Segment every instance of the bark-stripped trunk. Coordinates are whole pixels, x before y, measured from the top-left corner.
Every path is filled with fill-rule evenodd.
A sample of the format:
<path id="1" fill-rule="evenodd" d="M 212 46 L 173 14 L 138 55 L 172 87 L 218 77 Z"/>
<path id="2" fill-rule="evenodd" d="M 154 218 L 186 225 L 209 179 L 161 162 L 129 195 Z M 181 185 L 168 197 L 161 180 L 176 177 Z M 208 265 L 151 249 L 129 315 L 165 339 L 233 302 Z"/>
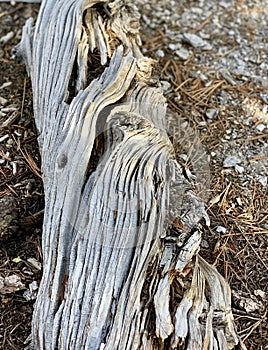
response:
<path id="1" fill-rule="evenodd" d="M 36 26 L 29 20 L 23 30 L 23 37 L 18 49 L 24 59 L 32 81 L 35 118 L 39 136 L 46 204 L 45 209 L 42 246 L 43 250 L 43 275 L 34 311 L 32 327 L 32 348 L 37 349 L 104 349 L 108 350 L 143 349 L 231 349 L 240 342 L 235 331 L 231 312 L 230 289 L 218 272 L 197 255 L 202 233 L 197 229 L 188 230 L 173 229 L 171 224 L 167 225 L 167 213 L 176 213 L 183 227 L 194 227 L 205 213 L 203 206 L 189 189 L 179 166 L 174 159 L 174 152 L 165 130 L 165 100 L 159 87 L 154 61 L 143 56 L 139 50 L 138 15 L 134 6 L 122 0 L 109 1 L 87 0 L 47 0 L 42 3 Z M 99 56 L 100 65 L 95 64 Z"/>

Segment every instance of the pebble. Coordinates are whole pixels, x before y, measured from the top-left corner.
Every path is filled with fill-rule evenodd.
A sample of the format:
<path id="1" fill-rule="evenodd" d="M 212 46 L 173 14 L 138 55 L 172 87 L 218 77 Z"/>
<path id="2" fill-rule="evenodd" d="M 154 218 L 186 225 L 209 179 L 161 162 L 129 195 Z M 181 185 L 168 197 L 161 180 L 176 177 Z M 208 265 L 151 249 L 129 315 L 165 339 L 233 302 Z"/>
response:
<path id="1" fill-rule="evenodd" d="M 1 105 L 5 106 L 8 102 L 8 100 L 0 96 L 0 105 Z"/>
<path id="2" fill-rule="evenodd" d="M 210 108 L 212 109 L 208 109 L 206 112 L 206 116 L 210 119 L 213 119 L 218 115 L 219 111 L 218 109 Z"/>
<path id="3" fill-rule="evenodd" d="M 226 9 L 230 6 L 230 4 L 224 1 L 220 1 L 219 4 L 220 6 Z"/>
<path id="4" fill-rule="evenodd" d="M 262 184 L 263 187 L 266 187 L 268 182 L 268 177 L 266 176 L 261 175 L 257 175 L 256 178 L 258 182 Z"/>
<path id="5" fill-rule="evenodd" d="M 27 191 L 31 191 L 32 187 L 32 186 L 31 182 L 28 182 L 25 188 L 26 188 Z"/>
<path id="6" fill-rule="evenodd" d="M 10 137 L 7 141 L 8 146 L 9 145 L 13 145 L 14 143 L 14 142 Z"/>
<path id="7" fill-rule="evenodd" d="M 203 82 L 207 82 L 208 78 L 205 74 L 201 73 L 199 73 L 199 77 Z"/>
<path id="8" fill-rule="evenodd" d="M 258 124 L 256 127 L 257 130 L 261 132 L 263 132 L 266 128 L 267 126 L 265 124 L 261 123 L 262 124 Z"/>
<path id="9" fill-rule="evenodd" d="M 226 228 L 222 226 L 218 226 L 216 229 L 216 232 L 225 234 L 227 231 L 227 229 Z"/>
<path id="10" fill-rule="evenodd" d="M 243 173 L 245 169 L 243 168 L 245 167 L 240 166 L 237 164 L 236 163 L 235 167 L 234 167 L 237 172 L 241 174 L 242 173 Z"/>
<path id="11" fill-rule="evenodd" d="M 183 36 L 184 41 L 188 43 L 192 46 L 196 48 L 200 48 L 203 50 L 211 50 L 212 48 L 212 46 L 206 41 L 201 38 L 195 34 L 188 33 L 184 33 Z"/>
<path id="12" fill-rule="evenodd" d="M 223 163 L 223 167 L 226 168 L 233 167 L 240 163 L 241 163 L 241 159 L 235 156 L 228 156 L 228 157 L 224 159 Z"/>
<path id="13" fill-rule="evenodd" d="M 188 59 L 191 53 L 191 52 L 186 49 L 182 48 L 180 49 L 175 51 L 175 54 L 181 59 L 185 61 Z"/>
<path id="14" fill-rule="evenodd" d="M 166 92 L 171 88 L 171 84 L 167 81 L 163 81 L 165 80 L 161 81 L 161 85 L 163 90 Z"/>
<path id="15" fill-rule="evenodd" d="M 234 86 L 238 84 L 237 83 L 236 80 L 235 80 L 227 69 L 222 69 L 220 72 L 223 78 L 229 83 Z"/>
<path id="16" fill-rule="evenodd" d="M 159 49 L 159 50 L 156 51 L 156 55 L 159 57 L 163 58 L 165 55 L 164 51 Z"/>
<path id="17" fill-rule="evenodd" d="M 29 289 L 28 289 L 23 293 L 23 297 L 28 301 L 33 300 L 35 300 L 37 296 L 38 286 L 37 282 L 35 281 L 33 281 L 33 282 L 29 284 Z"/>
<path id="18" fill-rule="evenodd" d="M 168 46 L 169 49 L 173 51 L 174 51 L 178 48 L 178 44 L 176 44 L 170 43 Z"/>

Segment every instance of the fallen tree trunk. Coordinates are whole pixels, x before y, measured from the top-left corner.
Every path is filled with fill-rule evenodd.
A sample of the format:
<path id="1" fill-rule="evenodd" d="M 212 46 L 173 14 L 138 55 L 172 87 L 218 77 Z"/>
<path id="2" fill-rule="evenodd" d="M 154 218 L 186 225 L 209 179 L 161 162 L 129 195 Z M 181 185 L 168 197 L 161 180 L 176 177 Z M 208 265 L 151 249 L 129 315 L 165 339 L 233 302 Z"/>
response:
<path id="1" fill-rule="evenodd" d="M 217 271 L 197 255 L 202 234 L 196 225 L 206 213 L 203 205 L 189 189 L 189 185 L 174 157 L 174 152 L 165 129 L 166 104 L 159 85 L 155 62 L 141 55 L 137 9 L 132 5 L 122 0 L 109 1 L 87 0 L 47 0 L 42 3 L 36 26 L 29 20 L 23 30 L 23 37 L 18 49 L 25 62 L 32 81 L 34 112 L 39 138 L 45 194 L 45 207 L 42 246 L 43 252 L 43 274 L 33 316 L 31 345 L 33 349 L 197 349 L 233 349 L 239 341 L 234 328 L 229 287 Z M 175 229 L 172 220 L 180 220 L 180 226 Z"/>

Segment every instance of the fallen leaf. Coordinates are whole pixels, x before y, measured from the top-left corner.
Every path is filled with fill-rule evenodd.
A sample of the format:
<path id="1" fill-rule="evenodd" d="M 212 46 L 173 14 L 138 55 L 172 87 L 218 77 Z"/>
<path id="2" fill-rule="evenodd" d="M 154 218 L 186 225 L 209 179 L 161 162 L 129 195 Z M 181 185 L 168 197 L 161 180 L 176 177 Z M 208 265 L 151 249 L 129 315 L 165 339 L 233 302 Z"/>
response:
<path id="1" fill-rule="evenodd" d="M 17 263 L 21 262 L 23 260 L 19 257 L 12 259 L 12 262 Z"/>

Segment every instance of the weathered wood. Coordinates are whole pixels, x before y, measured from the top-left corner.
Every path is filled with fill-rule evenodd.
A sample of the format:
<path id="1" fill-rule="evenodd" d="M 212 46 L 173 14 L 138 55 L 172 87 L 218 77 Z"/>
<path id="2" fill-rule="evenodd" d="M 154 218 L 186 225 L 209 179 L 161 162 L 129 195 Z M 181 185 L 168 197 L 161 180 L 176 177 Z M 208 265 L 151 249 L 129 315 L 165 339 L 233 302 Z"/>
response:
<path id="1" fill-rule="evenodd" d="M 133 5 L 122 0 L 109 1 L 87 0 L 47 0 L 42 3 L 36 27 L 30 19 L 23 30 L 23 37 L 18 49 L 25 62 L 32 81 L 34 113 L 39 137 L 46 205 L 45 209 L 42 245 L 43 253 L 43 275 L 34 311 L 32 327 L 32 348 L 37 349 L 132 349 L 231 349 L 240 342 L 234 328 L 229 287 L 217 271 L 197 255 L 202 235 L 197 225 L 202 216 L 207 217 L 203 205 L 189 189 L 189 185 L 174 157 L 174 152 L 165 129 L 166 103 L 159 85 L 154 61 L 143 56 L 139 49 L 140 42 L 137 10 Z M 176 213 L 183 227 L 197 228 L 190 230 L 172 230 L 167 222 L 170 213 Z M 93 56 L 97 55 L 105 68 L 93 81 Z"/>

